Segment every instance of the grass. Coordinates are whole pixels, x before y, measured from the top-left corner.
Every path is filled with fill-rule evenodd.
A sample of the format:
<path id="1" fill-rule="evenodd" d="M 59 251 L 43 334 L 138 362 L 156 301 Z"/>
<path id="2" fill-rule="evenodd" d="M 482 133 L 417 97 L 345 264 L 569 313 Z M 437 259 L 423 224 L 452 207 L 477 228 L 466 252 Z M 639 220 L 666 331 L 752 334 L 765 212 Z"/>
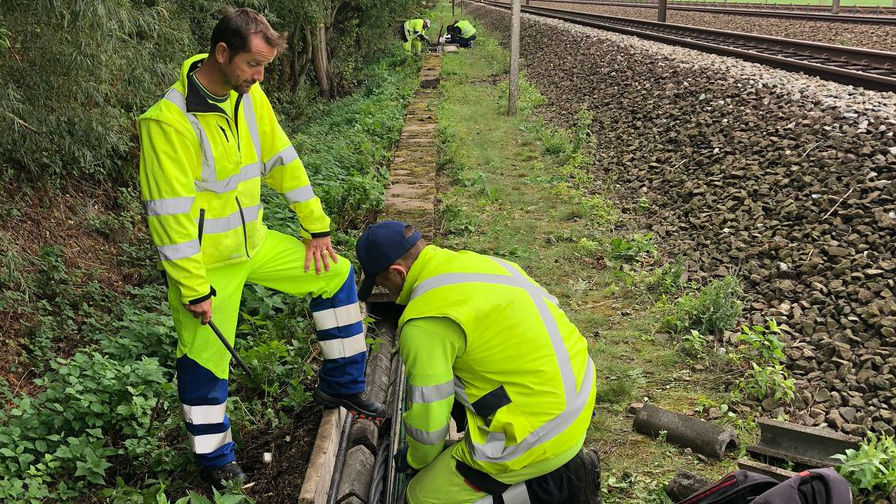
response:
<path id="1" fill-rule="evenodd" d="M 662 486 L 679 467 L 692 470 L 714 479 L 734 466 L 731 458 L 719 463 L 705 463 L 682 449 L 632 433 L 632 417 L 626 410 L 630 402 L 647 400 L 674 410 L 703 409 L 704 404 L 722 404 L 729 400 L 715 367 L 708 364 L 703 372 L 692 371 L 693 361 L 671 342 L 664 342 L 653 334 L 663 318 L 660 310 L 654 308 L 655 299 L 680 289 L 681 266 L 673 261 L 661 265 L 651 236 L 633 233 L 620 238 L 615 228 L 623 217 L 588 169 L 590 140 L 587 126 L 560 132 L 528 113 L 515 117 L 506 117 L 506 92 L 499 82 L 506 78 L 508 56 L 487 30 L 477 25 L 479 36 L 474 49 L 444 56 L 440 104 L 438 108 L 443 231 L 436 244 L 505 257 L 516 262 L 560 300 L 560 305 L 589 340 L 598 375 L 598 405 L 587 443 L 598 449 L 604 466 L 606 502 L 663 502 Z M 524 83 L 522 110 L 532 110 L 543 99 L 534 87 Z M 613 267 L 610 254 L 630 272 Z M 587 124 L 589 118 L 582 116 L 579 124 Z M 655 295 L 642 296 L 644 289 Z"/>

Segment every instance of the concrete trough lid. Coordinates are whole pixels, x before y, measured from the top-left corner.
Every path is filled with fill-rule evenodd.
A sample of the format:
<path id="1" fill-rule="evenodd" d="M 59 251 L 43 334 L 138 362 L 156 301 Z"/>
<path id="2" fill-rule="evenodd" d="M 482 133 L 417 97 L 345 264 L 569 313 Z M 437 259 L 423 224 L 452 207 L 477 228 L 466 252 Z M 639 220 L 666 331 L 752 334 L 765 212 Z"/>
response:
<path id="1" fill-rule="evenodd" d="M 758 445 L 747 447 L 747 451 L 751 453 L 793 462 L 811 468 L 836 466 L 841 463 L 830 456 L 845 452 L 846 449 L 857 449 L 860 441 L 857 437 L 826 429 L 804 426 L 786 422 L 768 419 L 759 419 L 758 423 L 760 428 L 760 441 Z"/>
<path id="2" fill-rule="evenodd" d="M 347 411 L 341 407 L 337 409 L 325 409 L 321 421 L 308 466 L 305 475 L 299 498 L 299 504 L 326 504 L 340 438 L 341 430 Z"/>

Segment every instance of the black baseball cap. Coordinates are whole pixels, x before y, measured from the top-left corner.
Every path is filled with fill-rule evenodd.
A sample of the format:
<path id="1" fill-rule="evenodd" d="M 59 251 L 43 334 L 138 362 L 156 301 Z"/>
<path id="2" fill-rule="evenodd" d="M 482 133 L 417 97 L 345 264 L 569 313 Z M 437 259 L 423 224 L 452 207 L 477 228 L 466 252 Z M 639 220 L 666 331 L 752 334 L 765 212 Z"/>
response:
<path id="1" fill-rule="evenodd" d="M 401 221 L 389 220 L 379 222 L 371 226 L 361 235 L 356 245 L 356 254 L 364 275 L 358 294 L 360 300 L 365 300 L 370 296 L 375 284 L 377 275 L 385 271 L 419 241 L 422 236 L 415 228 L 410 236 L 405 237 L 405 228 L 410 225 Z"/>

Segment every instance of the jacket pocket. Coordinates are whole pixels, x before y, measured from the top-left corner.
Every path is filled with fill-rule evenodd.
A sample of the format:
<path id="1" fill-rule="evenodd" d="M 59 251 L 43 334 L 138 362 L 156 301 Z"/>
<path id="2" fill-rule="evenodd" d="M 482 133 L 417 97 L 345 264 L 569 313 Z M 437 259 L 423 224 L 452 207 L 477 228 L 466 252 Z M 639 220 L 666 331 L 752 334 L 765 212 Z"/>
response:
<path id="1" fill-rule="evenodd" d="M 240 202 L 238 196 L 235 196 L 235 200 L 238 207 L 242 228 L 244 243 L 244 247 L 247 258 L 250 258 L 248 246 L 248 240 L 246 222 L 245 216 Z"/>
<path id="2" fill-rule="evenodd" d="M 198 240 L 201 246 L 203 236 L 203 232 L 205 217 L 205 209 L 199 209 L 198 234 Z"/>

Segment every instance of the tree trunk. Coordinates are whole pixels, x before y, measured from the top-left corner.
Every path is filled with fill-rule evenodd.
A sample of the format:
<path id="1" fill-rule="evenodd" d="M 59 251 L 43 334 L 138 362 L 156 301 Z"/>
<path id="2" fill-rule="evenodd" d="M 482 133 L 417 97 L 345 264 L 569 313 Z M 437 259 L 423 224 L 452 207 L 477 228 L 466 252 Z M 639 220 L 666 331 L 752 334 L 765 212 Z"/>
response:
<path id="1" fill-rule="evenodd" d="M 298 22 L 290 35 L 288 64 L 284 65 L 284 79 L 289 85 L 291 92 L 295 92 L 304 80 L 311 62 L 312 39 L 312 35 L 308 27 Z"/>
<path id="2" fill-rule="evenodd" d="M 319 23 L 315 31 L 315 38 L 312 51 L 315 74 L 321 96 L 326 99 L 330 99 L 332 95 L 331 90 L 331 79 L 332 73 L 329 67 L 329 60 L 327 48 L 326 35 L 326 28 L 324 23 Z"/>

